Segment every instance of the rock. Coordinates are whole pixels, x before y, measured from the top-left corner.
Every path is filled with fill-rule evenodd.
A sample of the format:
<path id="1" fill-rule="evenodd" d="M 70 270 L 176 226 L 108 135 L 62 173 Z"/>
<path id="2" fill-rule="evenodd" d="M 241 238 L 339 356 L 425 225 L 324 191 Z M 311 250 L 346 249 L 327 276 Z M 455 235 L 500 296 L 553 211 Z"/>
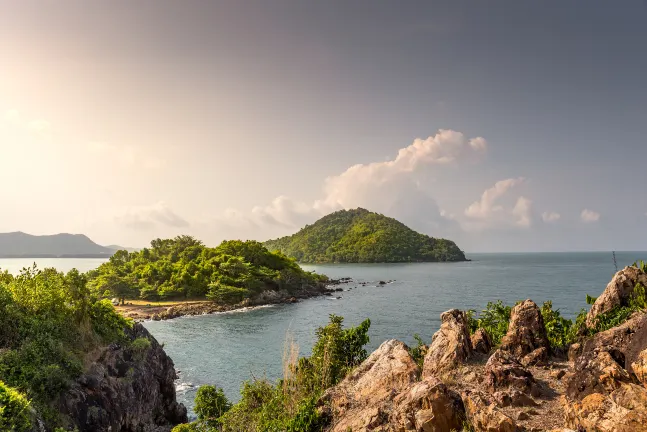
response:
<path id="1" fill-rule="evenodd" d="M 487 361 L 484 372 L 485 376 L 485 383 L 489 391 L 493 393 L 503 389 L 511 388 L 516 389 L 526 394 L 531 394 L 539 397 L 540 391 L 532 374 L 525 368 L 509 353 L 498 349 Z"/>
<path id="2" fill-rule="evenodd" d="M 550 374 L 551 377 L 557 380 L 560 380 L 566 375 L 566 371 L 562 369 L 559 369 L 552 371 Z"/>
<path id="3" fill-rule="evenodd" d="M 526 367 L 531 366 L 537 366 L 546 365 L 548 358 L 548 349 L 544 346 L 533 351 L 525 356 L 521 360 L 521 364 Z"/>
<path id="4" fill-rule="evenodd" d="M 507 391 L 498 391 L 493 394 L 492 397 L 498 406 L 503 407 L 512 406 L 516 407 L 533 406 L 538 406 L 538 404 L 529 396 L 515 389 Z"/>
<path id="5" fill-rule="evenodd" d="M 635 361 L 631 363 L 631 367 L 639 382 L 643 384 L 647 389 L 647 348 L 640 352 L 640 353 Z"/>
<path id="6" fill-rule="evenodd" d="M 423 372 L 423 377 L 427 377 L 437 375 L 450 370 L 468 359 L 472 353 L 472 347 L 465 313 L 457 309 L 452 309 L 441 314 L 441 327 L 434 335 L 430 346 L 424 359 Z"/>
<path id="7" fill-rule="evenodd" d="M 485 396 L 480 392 L 465 392 L 462 396 L 468 422 L 471 424 L 475 432 L 516 432 L 520 430 L 517 426 L 513 419 L 506 415 L 497 408 L 495 404 L 490 404 Z"/>
<path id="8" fill-rule="evenodd" d="M 390 425 L 397 431 L 409 431 L 413 432 L 420 431 L 449 431 L 462 429 L 465 412 L 462 401 L 459 395 L 448 390 L 446 386 L 436 377 L 428 377 L 396 397 L 394 401 L 395 406 L 389 420 Z"/>
<path id="9" fill-rule="evenodd" d="M 374 427 L 388 421 L 387 412 L 391 410 L 395 396 L 408 389 L 417 381 L 420 374 L 420 369 L 410 355 L 405 344 L 396 340 L 390 340 L 385 342 L 348 376 L 337 385 L 327 390 L 321 398 L 320 403 L 329 405 L 334 415 L 333 427 L 329 431 L 346 432 L 348 428 L 359 431 Z"/>
<path id="10" fill-rule="evenodd" d="M 621 383 L 631 383 L 632 379 L 625 369 L 621 366 L 620 362 L 624 363 L 624 359 L 619 351 L 611 349 L 611 353 L 603 348 L 598 348 L 580 356 L 573 366 L 573 374 L 569 376 L 566 382 L 566 393 L 568 397 L 574 400 L 581 400 L 590 394 L 597 393 L 607 394 L 619 387 Z"/>
<path id="11" fill-rule="evenodd" d="M 141 324 L 135 324 L 132 329 L 127 330 L 128 339 L 147 338 L 152 345 L 143 353 L 135 353 L 127 346 L 112 344 L 103 350 L 98 359 L 91 364 L 86 372 L 70 385 L 69 389 L 63 393 L 57 402 L 57 406 L 68 427 L 78 427 L 80 432 L 91 431 L 95 432 L 130 430 L 134 431 L 155 432 L 169 431 L 174 425 L 188 421 L 186 407 L 177 403 L 174 381 L 177 377 L 173 362 L 166 354 L 160 345 Z"/>
<path id="12" fill-rule="evenodd" d="M 638 385 L 622 383 L 618 388 L 607 395 L 600 393 L 591 393 L 579 401 L 572 401 L 567 397 L 561 398 L 565 413 L 565 425 L 573 429 L 589 431 L 610 432 L 647 432 L 647 389 Z"/>
<path id="13" fill-rule="evenodd" d="M 381 280 L 380 282 L 379 280 L 379 285 L 385 285 L 387 282 Z"/>
<path id="14" fill-rule="evenodd" d="M 608 311 L 617 306 L 626 305 L 628 300 L 632 294 L 637 283 L 647 287 L 647 274 L 640 269 L 630 266 L 617 272 L 607 286 L 603 293 L 595 301 L 587 315 L 586 324 L 589 327 L 593 327 L 595 323 L 595 318 L 600 314 Z"/>
<path id="15" fill-rule="evenodd" d="M 522 411 L 517 416 L 517 420 L 522 421 L 530 419 L 530 417 L 527 413 Z"/>
<path id="16" fill-rule="evenodd" d="M 516 305 L 512 310 L 510 323 L 507 334 L 503 338 L 501 344 L 500 349 L 510 352 L 519 359 L 539 348 L 545 347 L 549 351 L 550 345 L 546 333 L 542 316 L 539 307 L 531 300 L 526 300 Z"/>
<path id="17" fill-rule="evenodd" d="M 568 352 L 568 360 L 573 363 L 576 359 L 578 357 L 581 355 L 583 347 L 582 344 L 578 343 L 574 343 L 569 347 Z"/>
<path id="18" fill-rule="evenodd" d="M 483 354 L 487 354 L 491 351 L 492 347 L 492 343 L 490 337 L 485 329 L 479 328 L 471 337 L 471 341 L 474 353 L 475 352 Z"/>

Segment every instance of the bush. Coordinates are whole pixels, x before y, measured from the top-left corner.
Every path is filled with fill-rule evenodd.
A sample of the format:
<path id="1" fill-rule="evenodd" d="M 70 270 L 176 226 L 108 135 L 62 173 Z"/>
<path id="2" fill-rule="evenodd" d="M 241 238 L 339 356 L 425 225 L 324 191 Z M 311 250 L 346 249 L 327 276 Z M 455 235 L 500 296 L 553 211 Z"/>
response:
<path id="1" fill-rule="evenodd" d="M 198 416 L 198 420 L 203 422 L 210 427 L 214 427 L 220 424 L 220 419 L 226 412 L 230 410 L 232 405 L 226 397 L 222 389 L 209 385 L 199 387 L 195 400 L 194 410 Z"/>
<path id="2" fill-rule="evenodd" d="M 424 363 L 424 358 L 427 352 L 427 346 L 422 339 L 418 334 L 414 334 L 414 338 L 417 344 L 417 346 L 413 348 L 409 348 L 409 353 L 413 359 L 418 365 L 418 366 L 422 368 Z"/>
<path id="3" fill-rule="evenodd" d="M 0 430 L 5 431 L 25 432 L 31 430 L 32 425 L 29 412 L 30 404 L 26 397 L 16 390 L 8 387 L 0 380 Z"/>
<path id="4" fill-rule="evenodd" d="M 138 361 L 142 361 L 145 357 L 146 354 L 151 347 L 152 346 L 151 342 L 148 338 L 144 337 L 139 337 L 134 340 L 130 343 L 130 348 L 133 354 L 133 357 Z"/>
<path id="5" fill-rule="evenodd" d="M 468 326 L 471 333 L 474 333 L 478 328 L 482 328 L 487 332 L 495 346 L 500 344 L 502 339 L 507 332 L 511 314 L 512 307 L 506 305 L 500 300 L 496 302 L 488 302 L 486 308 L 477 316 L 474 310 L 469 310 L 467 313 Z"/>
<path id="6" fill-rule="evenodd" d="M 573 323 L 571 320 L 566 319 L 561 316 L 559 310 L 553 310 L 552 303 L 551 301 L 547 301 L 542 305 L 541 312 L 550 345 L 554 349 L 560 349 L 565 347 L 571 343 L 570 336 Z"/>

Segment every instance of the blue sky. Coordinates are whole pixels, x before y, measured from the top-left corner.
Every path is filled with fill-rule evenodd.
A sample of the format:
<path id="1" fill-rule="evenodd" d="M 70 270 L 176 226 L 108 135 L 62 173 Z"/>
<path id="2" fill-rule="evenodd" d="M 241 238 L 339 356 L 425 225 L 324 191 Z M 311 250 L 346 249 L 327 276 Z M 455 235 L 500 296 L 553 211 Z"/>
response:
<path id="1" fill-rule="evenodd" d="M 643 1 L 549 1 L 445 2 L 299 1 L 28 1 L 0 3 L 0 174 L 0 198 L 6 207 L 0 231 L 20 230 L 40 234 L 65 231 L 85 233 L 100 242 L 140 246 L 155 238 L 190 233 L 212 245 L 225 238 L 268 238 L 291 233 L 331 210 L 361 206 L 390 215 L 430 235 L 451 237 L 466 251 L 512 251 L 645 249 L 647 214 L 645 129 L 647 92 L 647 3 Z"/>

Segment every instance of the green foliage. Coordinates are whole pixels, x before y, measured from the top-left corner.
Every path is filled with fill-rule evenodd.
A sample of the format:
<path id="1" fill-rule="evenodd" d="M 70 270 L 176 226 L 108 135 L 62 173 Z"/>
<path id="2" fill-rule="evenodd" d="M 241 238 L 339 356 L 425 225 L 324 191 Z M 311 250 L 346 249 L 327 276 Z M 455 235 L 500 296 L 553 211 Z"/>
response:
<path id="1" fill-rule="evenodd" d="M 551 347 L 555 349 L 563 348 L 572 342 L 570 337 L 571 333 L 572 321 L 562 317 L 559 311 L 553 309 L 551 301 L 547 301 L 542 306 L 541 311 L 544 323 L 544 324 Z"/>
<path id="2" fill-rule="evenodd" d="M 134 340 L 130 343 L 130 348 L 133 354 L 133 357 L 139 361 L 143 360 L 145 358 L 146 354 L 150 349 L 152 345 L 150 340 L 145 337 L 139 337 Z"/>
<path id="3" fill-rule="evenodd" d="M 83 354 L 99 345 L 124 339 L 124 329 L 131 323 L 117 314 L 110 302 L 100 302 L 92 296 L 87 286 L 87 278 L 74 269 L 65 275 L 53 269 L 38 270 L 35 266 L 23 270 L 17 277 L 3 273 L 0 279 L 0 342 L 0 380 L 24 395 L 49 426 L 56 426 L 56 419 L 49 403 L 68 387 L 69 382 L 82 372 Z"/>
<path id="4" fill-rule="evenodd" d="M 317 341 L 313 348 L 311 357 L 299 359 L 297 363 L 287 365 L 288 374 L 274 385 L 264 380 L 256 380 L 244 383 L 241 392 L 241 400 L 219 419 L 222 431 L 240 432 L 244 431 L 289 432 L 318 432 L 323 430 L 324 421 L 316 410 L 316 402 L 326 388 L 336 384 L 342 379 L 356 366 L 366 359 L 367 353 L 363 346 L 369 341 L 368 333 L 370 321 L 366 320 L 356 327 L 343 329 L 343 317 L 331 315 L 329 325 L 317 329 Z"/>
<path id="5" fill-rule="evenodd" d="M 226 397 L 222 389 L 214 386 L 207 385 L 199 387 L 195 400 L 195 404 L 194 411 L 196 412 L 199 421 L 210 427 L 217 427 L 220 423 L 220 419 L 225 413 L 231 409 L 232 405 Z"/>
<path id="6" fill-rule="evenodd" d="M 617 306 L 606 312 L 598 315 L 595 320 L 593 327 L 589 330 L 592 334 L 604 331 L 617 326 L 623 323 L 630 318 L 633 313 L 647 310 L 647 296 L 645 287 L 640 284 L 637 284 L 626 305 Z"/>
<path id="7" fill-rule="evenodd" d="M 416 232 L 394 219 L 359 208 L 352 210 L 343 210 L 332 213 L 320 219 L 312 225 L 308 225 L 294 235 L 264 242 L 268 249 L 277 250 L 301 262 L 315 263 L 332 262 L 408 262 L 465 261 L 464 253 L 450 240 L 433 238 Z"/>
<path id="8" fill-rule="evenodd" d="M 236 304 L 263 291 L 284 289 L 292 293 L 299 291 L 302 287 L 315 285 L 326 280 L 326 277 L 303 271 L 295 261 L 279 253 L 269 252 L 261 243 L 253 241 L 225 241 L 215 248 L 208 248 L 191 236 L 180 236 L 173 239 L 153 240 L 150 247 L 137 252 L 119 251 L 97 269 L 88 273 L 91 289 L 97 296 L 116 297 L 122 300 L 139 297 L 152 300 L 167 299 L 199 299 L 207 298 L 225 304 Z"/>
<path id="9" fill-rule="evenodd" d="M 418 334 L 414 334 L 414 338 L 417 344 L 417 346 L 413 348 L 409 348 L 409 353 L 413 359 L 418 365 L 418 366 L 422 368 L 424 362 L 424 358 L 427 352 L 427 346 L 422 339 Z"/>
<path id="10" fill-rule="evenodd" d="M 482 328 L 487 332 L 495 346 L 500 344 L 503 337 L 507 332 L 511 314 L 512 307 L 506 305 L 500 300 L 496 302 L 488 302 L 486 308 L 477 316 L 474 310 L 467 311 L 467 319 L 470 332 L 475 332 L 478 328 Z"/>
<path id="11" fill-rule="evenodd" d="M 32 424 L 29 413 L 30 404 L 25 396 L 15 389 L 9 387 L 0 380 L 0 430 L 5 431 L 25 432 L 31 430 Z"/>

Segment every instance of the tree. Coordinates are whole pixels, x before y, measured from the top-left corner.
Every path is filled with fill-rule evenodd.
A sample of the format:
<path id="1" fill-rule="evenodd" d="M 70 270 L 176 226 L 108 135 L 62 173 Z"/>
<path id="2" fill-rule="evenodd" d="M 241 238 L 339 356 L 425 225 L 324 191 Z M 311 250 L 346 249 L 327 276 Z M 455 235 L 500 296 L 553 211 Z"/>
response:
<path id="1" fill-rule="evenodd" d="M 138 295 L 138 291 L 134 285 L 131 278 L 120 276 L 113 272 L 109 273 L 101 274 L 95 279 L 94 284 L 96 288 L 98 288 L 99 292 L 108 291 L 115 297 L 118 298 L 122 305 L 125 303 L 125 297 L 135 297 Z"/>
<path id="2" fill-rule="evenodd" d="M 211 385 L 206 385 L 200 387 L 195 398 L 195 403 L 194 410 L 198 416 L 198 420 L 203 422 L 208 426 L 215 427 L 220 423 L 219 419 L 224 414 L 232 407 L 232 405 L 225 395 L 222 389 Z"/>

